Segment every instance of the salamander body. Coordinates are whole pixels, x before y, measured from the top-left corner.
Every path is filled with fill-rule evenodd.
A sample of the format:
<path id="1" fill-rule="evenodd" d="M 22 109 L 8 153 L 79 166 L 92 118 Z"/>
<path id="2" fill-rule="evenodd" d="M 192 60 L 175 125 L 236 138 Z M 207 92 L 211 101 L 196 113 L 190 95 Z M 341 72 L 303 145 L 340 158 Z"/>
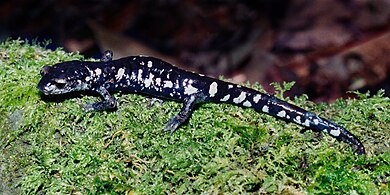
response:
<path id="1" fill-rule="evenodd" d="M 123 58 L 116 60 L 112 60 L 112 51 L 106 51 L 103 56 L 100 62 L 76 61 L 69 61 L 56 64 L 52 66 L 46 66 L 42 67 L 41 72 L 42 77 L 38 85 L 39 90 L 46 95 L 57 94 L 62 94 L 74 91 L 93 91 L 99 93 L 102 97 L 102 101 L 95 103 L 89 103 L 84 106 L 86 111 L 97 111 L 116 108 L 117 101 L 110 93 L 118 91 L 143 94 L 159 98 L 183 102 L 183 106 L 178 114 L 170 119 L 164 130 L 166 131 L 175 132 L 181 124 L 189 118 L 194 109 L 194 105 L 207 102 L 232 104 L 244 107 L 251 108 L 260 113 L 265 113 L 274 117 L 312 129 L 314 131 L 322 131 L 337 139 L 345 142 L 351 145 L 356 153 L 364 155 L 365 151 L 363 144 L 351 133 L 336 123 L 320 117 L 315 114 L 281 100 L 273 96 L 242 86 L 180 69 L 162 60 L 156 58 L 145 56 L 132 56 Z"/>

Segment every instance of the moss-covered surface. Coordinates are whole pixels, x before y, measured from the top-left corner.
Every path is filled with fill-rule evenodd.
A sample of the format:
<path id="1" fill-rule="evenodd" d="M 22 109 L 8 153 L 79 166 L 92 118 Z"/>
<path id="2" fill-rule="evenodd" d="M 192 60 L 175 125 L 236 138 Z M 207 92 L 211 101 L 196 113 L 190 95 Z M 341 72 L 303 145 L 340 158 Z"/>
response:
<path id="1" fill-rule="evenodd" d="M 133 94 L 115 94 L 119 102 L 119 110 L 112 112 L 84 113 L 80 106 L 80 102 L 97 101 L 99 97 L 83 96 L 56 102 L 44 101 L 36 86 L 40 78 L 39 71 L 42 66 L 72 59 L 83 59 L 80 55 L 67 53 L 61 50 L 52 51 L 40 46 L 28 44 L 20 40 L 8 40 L 0 44 L 0 193 L 50 193 L 78 194 L 93 193 L 143 193 L 147 194 L 219 192 L 242 193 L 256 192 L 265 193 L 283 193 L 302 194 L 306 193 L 343 194 L 389 194 L 388 184 L 390 173 L 390 100 L 379 93 L 375 95 L 359 94 L 359 99 L 340 100 L 330 105 L 326 104 L 315 105 L 302 96 L 290 101 L 344 126 L 360 138 L 366 147 L 367 155 L 362 157 L 355 155 L 347 144 L 338 142 L 329 136 L 310 131 L 302 132 L 300 127 L 294 124 L 289 124 L 252 110 L 223 104 L 203 104 L 195 111 L 189 122 L 172 135 L 161 132 L 167 120 L 180 109 L 180 104 L 167 101 L 162 104 L 151 107 L 145 97 Z M 284 87 L 276 86 L 283 91 Z M 261 88 L 255 84 L 254 88 Z"/>

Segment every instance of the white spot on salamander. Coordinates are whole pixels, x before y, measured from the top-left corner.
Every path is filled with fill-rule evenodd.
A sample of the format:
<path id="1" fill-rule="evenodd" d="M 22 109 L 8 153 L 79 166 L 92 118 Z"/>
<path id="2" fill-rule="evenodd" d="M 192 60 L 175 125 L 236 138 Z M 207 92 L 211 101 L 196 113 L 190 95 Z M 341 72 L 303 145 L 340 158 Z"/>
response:
<path id="1" fill-rule="evenodd" d="M 233 85 L 229 84 L 228 87 L 228 89 L 233 88 Z"/>
<path id="2" fill-rule="evenodd" d="M 150 69 L 152 66 L 152 61 L 148 61 L 147 65 Z"/>
<path id="3" fill-rule="evenodd" d="M 269 107 L 266 105 L 265 104 L 262 108 L 262 110 L 264 113 L 268 113 L 269 111 Z"/>
<path id="4" fill-rule="evenodd" d="M 54 85 L 50 83 L 47 83 L 45 87 L 46 92 L 47 91 L 51 91 L 56 89 L 57 87 Z"/>
<path id="5" fill-rule="evenodd" d="M 164 86 L 162 87 L 167 88 L 172 88 L 173 87 L 173 83 L 170 81 L 164 81 Z"/>
<path id="6" fill-rule="evenodd" d="M 240 103 L 245 100 L 246 97 L 246 93 L 245 92 L 241 92 L 239 96 L 235 98 L 233 98 L 233 102 L 237 104 Z"/>
<path id="7" fill-rule="evenodd" d="M 229 94 L 225 96 L 221 99 L 219 100 L 223 102 L 224 102 L 228 100 L 229 100 L 230 96 L 230 94 Z"/>
<path id="8" fill-rule="evenodd" d="M 156 78 L 155 81 L 156 81 L 156 85 L 159 86 L 161 85 L 161 78 Z"/>
<path id="9" fill-rule="evenodd" d="M 125 72 L 126 71 L 122 68 L 120 68 L 115 76 L 115 77 L 117 81 L 121 80 Z"/>
<path id="10" fill-rule="evenodd" d="M 319 124 L 319 119 L 313 119 L 314 124 L 317 125 Z"/>
<path id="11" fill-rule="evenodd" d="M 286 115 L 286 111 L 282 110 L 283 111 L 279 111 L 277 114 L 278 117 L 284 118 Z"/>
<path id="12" fill-rule="evenodd" d="M 256 94 L 253 99 L 254 102 L 257 103 L 259 103 L 257 102 L 261 99 L 261 95 L 257 94 Z"/>
<path id="13" fill-rule="evenodd" d="M 218 84 L 215 82 L 213 82 L 210 86 L 209 92 L 210 96 L 210 97 L 214 97 L 218 90 L 217 87 L 218 89 Z"/>
<path id="14" fill-rule="evenodd" d="M 310 120 L 309 119 L 305 119 L 305 122 L 301 125 L 307 126 L 305 127 L 310 127 Z"/>
<path id="15" fill-rule="evenodd" d="M 332 131 L 331 129 L 329 133 L 334 136 L 337 137 L 340 135 L 340 130 L 339 129 L 335 130 L 332 129 Z"/>
<path id="16" fill-rule="evenodd" d="M 130 79 L 133 80 L 135 80 L 137 77 L 135 72 L 132 72 L 131 75 Z"/>
<path id="17" fill-rule="evenodd" d="M 95 71 L 96 76 L 100 76 L 100 75 L 102 72 L 100 68 L 96 68 Z"/>
<path id="18" fill-rule="evenodd" d="M 144 80 L 143 79 L 142 75 L 143 71 L 144 70 L 140 69 L 138 71 L 138 76 L 137 80 L 140 81 Z"/>
<path id="19" fill-rule="evenodd" d="M 179 89 L 180 88 L 179 83 L 179 82 L 180 81 L 176 80 L 174 85 L 175 89 Z"/>
<path id="20" fill-rule="evenodd" d="M 298 124 L 301 124 L 301 116 L 297 116 L 292 120 Z"/>
<path id="21" fill-rule="evenodd" d="M 198 92 L 198 89 L 192 86 L 193 85 L 189 85 L 185 87 L 185 89 L 184 94 L 191 95 Z"/>
<path id="22" fill-rule="evenodd" d="M 247 99 L 243 104 L 243 106 L 247 107 L 251 107 L 252 105 Z"/>
<path id="23" fill-rule="evenodd" d="M 145 86 L 146 88 L 150 87 L 151 84 L 153 80 L 154 76 L 152 73 L 149 73 L 149 77 L 145 79 L 144 84 L 145 82 Z"/>

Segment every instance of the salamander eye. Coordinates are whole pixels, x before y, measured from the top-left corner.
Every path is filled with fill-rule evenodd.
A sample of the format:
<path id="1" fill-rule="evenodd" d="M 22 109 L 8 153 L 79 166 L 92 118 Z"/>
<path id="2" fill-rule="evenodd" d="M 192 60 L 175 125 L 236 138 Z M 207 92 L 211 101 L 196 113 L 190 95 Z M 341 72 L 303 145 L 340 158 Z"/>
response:
<path id="1" fill-rule="evenodd" d="M 49 72 L 50 68 L 49 66 L 43 66 L 40 71 L 41 76 L 43 76 L 47 74 Z"/>

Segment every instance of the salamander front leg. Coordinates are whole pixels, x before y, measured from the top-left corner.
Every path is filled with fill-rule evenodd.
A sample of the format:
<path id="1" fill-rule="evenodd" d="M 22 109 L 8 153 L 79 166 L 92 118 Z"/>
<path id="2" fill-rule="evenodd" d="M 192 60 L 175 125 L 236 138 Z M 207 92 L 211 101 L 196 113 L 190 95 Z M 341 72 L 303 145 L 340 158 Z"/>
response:
<path id="1" fill-rule="evenodd" d="M 86 103 L 88 104 L 84 105 L 84 108 L 86 112 L 95 111 L 105 110 L 114 109 L 116 108 L 117 101 L 107 90 L 107 89 L 102 86 L 95 90 L 95 91 L 99 93 L 103 98 L 103 101 L 95 103 Z"/>
<path id="2" fill-rule="evenodd" d="M 187 97 L 184 102 L 184 106 L 182 107 L 180 112 L 175 116 L 171 118 L 167 124 L 165 130 L 164 128 L 164 132 L 169 131 L 170 131 L 170 134 L 173 134 L 181 124 L 185 122 L 191 115 L 195 104 L 196 102 L 197 96 L 195 95 Z"/>

